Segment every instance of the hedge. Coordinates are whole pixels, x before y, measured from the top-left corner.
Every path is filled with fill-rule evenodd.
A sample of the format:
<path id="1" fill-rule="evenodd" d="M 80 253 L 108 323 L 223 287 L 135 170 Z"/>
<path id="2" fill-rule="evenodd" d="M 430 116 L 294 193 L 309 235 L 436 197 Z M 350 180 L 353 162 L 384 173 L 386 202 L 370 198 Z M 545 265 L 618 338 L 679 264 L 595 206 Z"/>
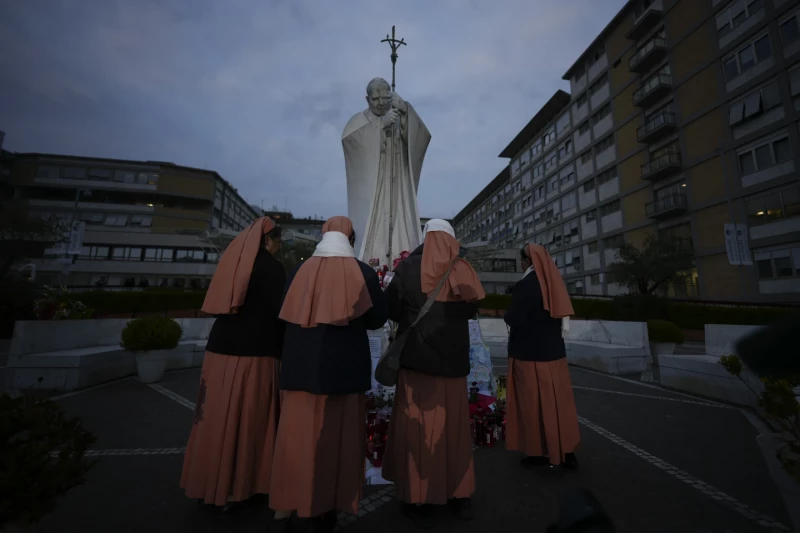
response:
<path id="1" fill-rule="evenodd" d="M 101 317 L 109 315 L 118 315 L 134 313 L 156 313 L 177 310 L 200 310 L 205 296 L 205 291 L 188 291 L 172 289 L 147 289 L 139 291 L 105 291 L 97 290 L 74 293 L 74 299 L 80 301 L 93 310 L 96 317 Z"/>
<path id="2" fill-rule="evenodd" d="M 798 312 L 798 308 L 751 307 L 731 305 L 718 305 L 680 302 L 657 298 L 645 298 L 634 296 L 623 296 L 611 299 L 583 298 L 572 298 L 575 315 L 582 319 L 645 321 L 651 319 L 664 319 L 674 323 L 683 329 L 703 330 L 706 324 L 759 325 L 770 324 L 792 312 Z M 97 317 L 135 313 L 153 313 L 182 310 L 200 310 L 205 296 L 205 291 L 190 291 L 154 288 L 137 291 L 91 291 L 75 293 L 75 298 L 94 310 Z M 511 295 L 488 294 L 479 305 L 482 309 L 508 310 L 511 300 Z"/>
<path id="3" fill-rule="evenodd" d="M 683 329 L 702 330 L 706 324 L 759 325 L 768 325 L 791 313 L 799 313 L 798 308 L 752 307 L 729 305 L 720 305 L 680 302 L 657 298 L 644 298 L 633 296 L 624 296 L 611 299 L 583 298 L 572 298 L 575 316 L 585 319 L 643 321 L 650 319 L 663 319 L 674 323 Z M 479 305 L 484 309 L 509 309 L 512 295 L 489 294 Z"/>

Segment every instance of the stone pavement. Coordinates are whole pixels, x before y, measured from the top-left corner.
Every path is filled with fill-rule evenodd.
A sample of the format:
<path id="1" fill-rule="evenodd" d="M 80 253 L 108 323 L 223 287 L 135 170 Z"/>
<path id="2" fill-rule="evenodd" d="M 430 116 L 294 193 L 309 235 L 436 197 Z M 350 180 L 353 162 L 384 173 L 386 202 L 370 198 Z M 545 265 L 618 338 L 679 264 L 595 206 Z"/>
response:
<path id="1" fill-rule="evenodd" d="M 520 469 L 518 456 L 499 447 L 475 451 L 478 490 L 473 501 L 476 517 L 472 522 L 459 522 L 444 508 L 436 515 L 438 531 L 542 531 L 556 518 L 554 506 L 559 491 L 576 485 L 593 490 L 621 532 L 774 532 L 789 521 L 780 496 L 771 479 L 755 441 L 757 431 L 740 410 L 668 392 L 652 386 L 575 369 L 571 372 L 582 430 L 581 467 L 577 472 L 548 474 Z M 148 386 L 130 378 L 85 391 L 55 397 L 69 414 L 81 416 L 98 438 L 92 453 L 100 459 L 85 485 L 72 490 L 41 524 L 41 533 L 267 532 L 269 512 L 264 503 L 226 516 L 186 499 L 178 486 L 185 444 L 190 428 L 199 370 L 169 372 L 162 383 Z M 396 532 L 412 529 L 393 500 L 392 486 L 367 486 L 360 518 L 340 521 L 344 533 L 367 531 Z"/>

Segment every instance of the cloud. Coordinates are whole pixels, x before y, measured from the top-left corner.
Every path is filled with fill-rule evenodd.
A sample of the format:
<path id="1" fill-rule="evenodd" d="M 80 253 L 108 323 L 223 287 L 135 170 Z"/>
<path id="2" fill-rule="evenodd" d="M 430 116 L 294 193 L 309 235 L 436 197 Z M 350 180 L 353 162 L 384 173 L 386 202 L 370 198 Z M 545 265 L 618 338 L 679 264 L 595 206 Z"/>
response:
<path id="1" fill-rule="evenodd" d="M 400 48 L 397 69 L 397 92 L 414 105 L 433 135 L 423 169 L 419 198 L 421 215 L 449 217 L 457 212 L 507 164 L 496 156 L 558 88 L 568 89 L 561 76 L 626 1 L 566 0 L 509 0 L 491 3 L 474 0 L 412 0 L 392 4 L 372 1 L 322 2 L 315 0 L 232 0 L 224 3 L 211 0 L 84 0 L 80 2 L 0 0 L 0 111 L 7 149 L 172 162 L 217 170 L 253 204 L 287 206 L 298 215 L 330 216 L 347 212 L 341 132 L 348 118 L 363 108 L 365 84 L 375 76 L 391 77 L 388 45 L 378 42 L 395 26 L 408 45 Z"/>

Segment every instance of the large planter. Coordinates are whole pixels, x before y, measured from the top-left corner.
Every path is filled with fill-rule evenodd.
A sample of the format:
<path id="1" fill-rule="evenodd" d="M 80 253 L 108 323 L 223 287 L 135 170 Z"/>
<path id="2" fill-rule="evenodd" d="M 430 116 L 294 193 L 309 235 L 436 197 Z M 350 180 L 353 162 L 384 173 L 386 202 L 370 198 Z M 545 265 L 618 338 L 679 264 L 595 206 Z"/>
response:
<path id="1" fill-rule="evenodd" d="M 142 383 L 155 383 L 161 380 L 163 377 L 171 350 L 155 350 L 153 351 L 143 352 L 136 354 L 136 361 L 138 377 Z"/>
<path id="2" fill-rule="evenodd" d="M 800 532 L 800 499 L 800 483 L 786 472 L 777 457 L 778 448 L 775 441 L 775 434 L 761 434 L 756 439 L 758 444 L 761 449 L 771 475 L 778 488 L 793 525 L 793 530 Z"/>
<path id="3" fill-rule="evenodd" d="M 649 342 L 653 372 L 653 376 L 656 381 L 660 382 L 660 367 L 659 356 L 663 355 L 668 356 L 673 354 L 676 345 L 675 343 Z"/>

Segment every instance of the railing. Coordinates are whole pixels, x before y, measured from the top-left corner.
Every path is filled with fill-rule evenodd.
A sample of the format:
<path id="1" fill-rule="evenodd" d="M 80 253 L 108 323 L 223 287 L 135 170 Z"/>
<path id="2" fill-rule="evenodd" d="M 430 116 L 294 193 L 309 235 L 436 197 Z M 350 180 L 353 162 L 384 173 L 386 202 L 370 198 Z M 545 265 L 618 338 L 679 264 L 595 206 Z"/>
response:
<path id="1" fill-rule="evenodd" d="M 658 88 L 662 86 L 671 86 L 672 82 L 670 74 L 659 74 L 652 77 L 645 81 L 640 88 L 633 93 L 633 97 L 634 103 L 637 103 Z"/>
<path id="2" fill-rule="evenodd" d="M 641 175 L 644 177 L 652 174 L 660 170 L 671 166 L 680 165 L 681 163 L 681 156 L 679 152 L 668 152 L 641 166 Z"/>
<path id="3" fill-rule="evenodd" d="M 651 217 L 673 209 L 686 209 L 688 206 L 687 196 L 684 194 L 675 193 L 658 199 L 649 203 L 645 205 L 647 217 Z"/>
<path id="4" fill-rule="evenodd" d="M 676 122 L 676 117 L 674 113 L 664 111 L 650 117 L 645 124 L 637 129 L 637 139 L 640 140 L 656 130 L 666 125 L 675 126 Z"/>
<path id="5" fill-rule="evenodd" d="M 629 63 L 629 69 L 633 69 L 644 57 L 657 48 L 662 48 L 666 49 L 666 41 L 664 38 L 656 37 L 649 41 L 630 58 Z"/>

